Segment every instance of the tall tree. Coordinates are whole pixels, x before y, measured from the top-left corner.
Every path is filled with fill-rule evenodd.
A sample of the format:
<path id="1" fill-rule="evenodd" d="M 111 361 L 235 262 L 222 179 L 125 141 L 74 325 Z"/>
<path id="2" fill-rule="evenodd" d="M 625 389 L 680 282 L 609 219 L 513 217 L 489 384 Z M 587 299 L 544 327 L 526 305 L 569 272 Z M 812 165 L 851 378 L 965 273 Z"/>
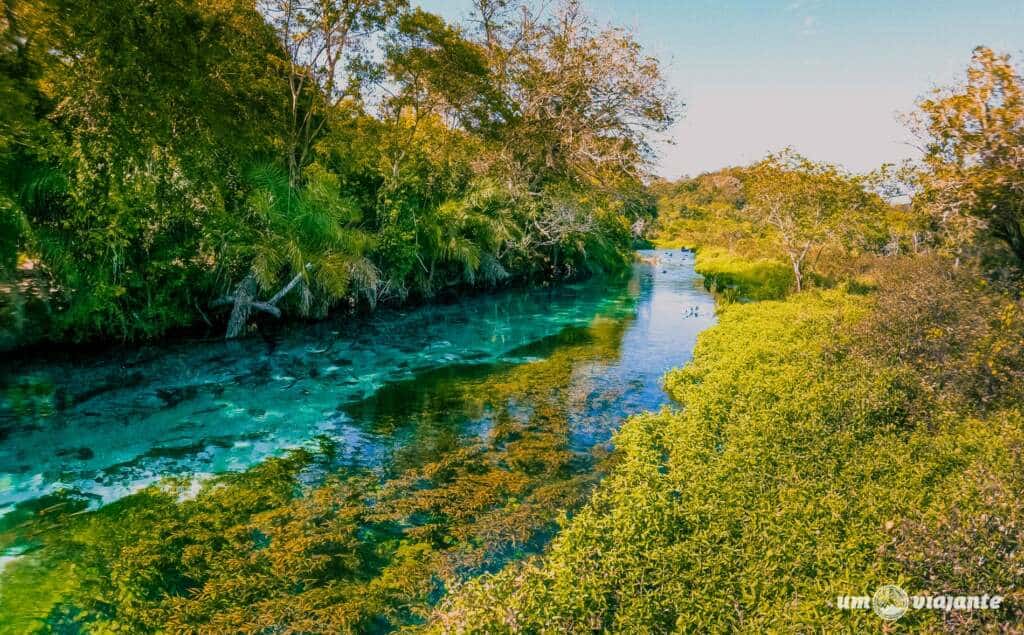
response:
<path id="1" fill-rule="evenodd" d="M 287 129 L 287 161 L 290 183 L 299 184 L 303 167 L 313 159 L 313 148 L 331 119 L 344 113 L 340 106 L 345 98 L 361 99 L 361 83 L 377 71 L 370 49 L 376 37 L 381 36 L 390 22 L 406 4 L 405 0 L 259 0 L 256 5 L 275 31 L 286 52 L 285 63 L 290 101 Z"/>
<path id="2" fill-rule="evenodd" d="M 491 68 L 492 81 L 504 97 L 506 111 L 494 121 L 488 171 L 523 199 L 516 209 L 523 232 L 513 243 L 522 261 L 544 260 L 552 270 L 599 269 L 628 242 L 629 228 L 639 215 L 649 213 L 650 203 L 642 187 L 653 157 L 652 134 L 666 130 L 680 109 L 678 101 L 667 85 L 656 60 L 646 56 L 630 33 L 620 28 L 599 28 L 577 0 L 569 0 L 539 8 L 529 3 L 477 0 L 471 21 L 476 25 L 476 35 Z M 613 234 L 626 236 L 626 242 L 591 239 Z"/>
<path id="3" fill-rule="evenodd" d="M 939 89 L 929 98 L 921 101 L 919 111 L 912 121 L 917 131 L 925 140 L 925 162 L 927 169 L 923 175 L 923 195 L 943 227 L 963 240 L 979 232 L 1003 242 L 1020 266 L 1024 266 L 1024 80 L 1007 55 L 999 55 L 984 46 L 974 50 L 964 83 L 951 88 Z"/>
<path id="4" fill-rule="evenodd" d="M 746 184 L 746 206 L 744 210 L 757 224 L 773 230 L 780 248 L 792 267 L 797 293 L 803 289 L 807 258 L 813 252 L 821 249 L 831 243 L 839 243 L 848 230 L 880 210 L 878 197 L 865 191 L 856 179 L 852 179 L 835 166 L 823 163 L 816 163 L 791 151 L 770 156 L 749 169 Z"/>
<path id="5" fill-rule="evenodd" d="M 15 6 L 18 18 L 32 22 L 25 44 L 41 69 L 36 84 L 42 97 L 35 116 L 51 125 L 55 133 L 38 140 L 33 155 L 39 177 L 23 190 L 23 206 L 31 228 L 32 249 L 55 279 L 64 305 L 57 318 L 57 328 L 77 337 L 102 334 L 127 338 L 154 334 L 192 319 L 196 298 L 212 291 L 215 252 L 208 231 L 223 217 L 232 186 L 230 174 L 239 168 L 239 155 L 272 147 L 267 125 L 277 117 L 275 78 L 266 73 L 266 60 L 277 52 L 272 33 L 252 7 L 238 0 L 111 1 L 96 5 L 74 0 L 45 0 Z"/>
<path id="6" fill-rule="evenodd" d="M 482 39 L 494 66 L 493 75 L 510 100 L 512 113 L 502 137 L 501 157 L 512 170 L 525 177 L 531 189 L 539 188 L 551 176 L 565 177 L 594 186 L 613 188 L 622 178 L 643 177 L 653 155 L 649 134 L 664 131 L 674 120 L 680 106 L 665 81 L 657 61 L 645 55 L 630 33 L 620 28 L 599 28 L 576 0 L 565 0 L 549 12 L 537 11 L 524 4 L 513 5 L 518 10 L 509 15 L 507 4 L 484 1 L 476 3 L 476 20 L 482 30 Z"/>

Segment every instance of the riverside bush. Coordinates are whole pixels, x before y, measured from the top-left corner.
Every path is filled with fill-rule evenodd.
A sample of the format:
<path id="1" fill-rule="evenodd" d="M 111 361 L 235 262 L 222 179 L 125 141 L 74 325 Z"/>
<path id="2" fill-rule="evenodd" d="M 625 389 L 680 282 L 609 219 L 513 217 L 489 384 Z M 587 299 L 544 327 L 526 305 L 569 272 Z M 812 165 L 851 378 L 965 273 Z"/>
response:
<path id="1" fill-rule="evenodd" d="M 951 411 L 934 413 L 926 426 L 911 416 L 916 393 L 902 369 L 891 369 L 866 356 L 851 353 L 853 326 L 871 317 L 870 299 L 837 291 L 798 294 L 785 301 L 730 306 L 723 310 L 719 325 L 703 334 L 691 365 L 668 374 L 665 385 L 685 409 L 638 416 L 627 422 L 615 440 L 619 461 L 586 508 L 566 525 L 548 555 L 471 582 L 442 605 L 434 623 L 436 630 L 504 632 L 580 632 L 598 629 L 620 632 L 791 632 L 795 631 L 860 632 L 881 626 L 873 612 L 835 609 L 836 595 L 870 595 L 880 584 L 895 583 L 912 592 L 1000 593 L 1014 599 L 1015 560 L 1005 560 L 1020 535 L 1019 477 L 1022 434 L 1020 413 L 1002 412 L 985 419 L 962 419 Z M 935 631 L 945 625 L 942 612 L 910 611 L 898 625 Z M 1006 627 L 1020 616 L 1013 609 L 968 615 L 974 627 Z M 988 558 L 971 557 L 975 538 L 989 538 Z M 941 548 L 946 535 L 953 544 L 952 552 Z"/>
<path id="2" fill-rule="evenodd" d="M 758 300 L 779 299 L 784 297 L 793 284 L 793 274 L 788 265 L 776 259 L 768 258 L 742 258 L 723 249 L 710 248 L 701 250 L 695 270 L 704 276 L 704 287 L 715 293 L 719 299 L 727 303 L 743 300 Z"/>

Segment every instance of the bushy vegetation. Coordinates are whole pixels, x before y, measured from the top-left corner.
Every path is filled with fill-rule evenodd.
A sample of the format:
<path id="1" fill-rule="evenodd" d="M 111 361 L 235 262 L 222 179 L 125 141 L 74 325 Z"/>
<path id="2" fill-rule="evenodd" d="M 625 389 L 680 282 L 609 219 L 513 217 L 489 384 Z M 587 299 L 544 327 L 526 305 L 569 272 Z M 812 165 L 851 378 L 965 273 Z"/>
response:
<path id="1" fill-rule="evenodd" d="M 740 257 L 726 248 L 701 248 L 696 270 L 703 276 L 705 288 L 715 293 L 720 301 L 727 303 L 743 300 L 757 300 L 780 299 L 786 296 L 793 284 L 793 271 L 779 260 L 767 257 L 749 258 Z"/>
<path id="2" fill-rule="evenodd" d="M 829 284 L 845 273 L 834 271 L 837 261 L 883 251 L 891 239 L 897 246 L 907 231 L 899 210 L 888 206 L 869 186 L 880 180 L 851 175 L 834 165 L 814 162 L 788 149 L 749 167 L 728 169 L 675 183 L 659 182 L 651 188 L 658 195 L 659 215 L 652 230 L 656 244 L 704 249 L 698 271 L 705 276 L 706 286 L 719 292 L 722 300 L 781 298 L 791 285 L 798 293 L 808 281 Z"/>
<path id="3" fill-rule="evenodd" d="M 692 364 L 667 376 L 667 387 L 685 408 L 630 419 L 615 440 L 620 459 L 584 511 L 567 524 L 548 555 L 472 582 L 439 611 L 437 629 L 574 633 L 605 629 L 620 632 L 687 630 L 704 632 L 853 631 L 878 628 L 872 612 L 840 611 L 832 605 L 839 594 L 869 594 L 880 584 L 895 582 L 907 589 L 951 593 L 988 592 L 1008 595 L 1007 610 L 993 614 L 958 614 L 958 619 L 1007 627 L 1021 619 L 1019 589 L 1019 473 L 1024 421 L 1011 400 L 990 405 L 985 415 L 960 412 L 922 388 L 937 380 L 930 369 L 894 366 L 861 350 L 871 335 L 853 336 L 858 325 L 880 325 L 868 298 L 836 290 L 806 293 L 784 301 L 731 306 L 722 312 L 720 324 L 703 335 Z M 900 621 L 908 627 L 942 628 L 945 615 L 919 610 Z"/>
<path id="4" fill-rule="evenodd" d="M 598 28 L 573 0 L 542 10 L 518 3 L 479 1 L 466 25 L 454 25 L 399 0 L 307 2 L 300 0 L 81 3 L 77 0 L 9 1 L 0 17 L 0 276 L 6 345 L 35 340 L 144 339 L 202 322 L 229 324 L 229 335 L 241 334 L 258 313 L 320 316 L 330 310 L 420 299 L 508 280 L 549 281 L 620 268 L 627 262 L 633 223 L 654 213 L 642 182 L 652 152 L 646 136 L 671 124 L 677 106 L 657 66 L 624 30 Z"/>
<path id="5" fill-rule="evenodd" d="M 920 108 L 911 118 L 911 122 L 925 146 L 924 168 L 912 175 L 920 191 L 919 201 L 926 212 L 930 212 L 939 238 L 947 249 L 963 257 L 986 258 L 990 267 L 1006 258 L 1018 266 L 1024 261 L 1024 207 L 1020 204 L 1024 190 L 1024 159 L 1020 150 L 1024 143 L 1024 82 L 1007 55 L 999 55 L 984 46 L 975 50 L 964 82 L 958 86 L 937 89 L 919 104 Z"/>
<path id="6" fill-rule="evenodd" d="M 977 50 L 965 83 L 920 103 L 925 163 L 898 175 L 916 189 L 910 207 L 889 206 L 874 190 L 897 186 L 785 152 L 748 167 L 642 188 L 648 133 L 672 121 L 672 102 L 658 69 L 621 30 L 598 31 L 571 1 L 541 15 L 513 3 L 478 1 L 472 30 L 395 2 L 245 2 L 40 0 L 5 4 L 0 61 L 0 264 L 10 324 L 55 338 L 149 337 L 192 323 L 216 306 L 231 307 L 229 334 L 243 333 L 255 313 L 321 315 L 333 307 L 421 298 L 514 277 L 548 280 L 619 267 L 657 196 L 656 242 L 697 249 L 698 269 L 721 298 L 720 323 L 702 336 L 692 363 L 667 375 L 666 388 L 682 407 L 634 417 L 618 432 L 609 462 L 568 448 L 566 398 L 574 357 L 596 364 L 615 355 L 622 324 L 597 321 L 536 363 L 491 369 L 475 383 L 418 377 L 436 386 L 407 447 L 428 456 L 432 442 L 451 450 L 386 474 L 338 467 L 331 446 L 216 479 L 193 493 L 182 483 L 164 483 L 90 514 L 65 501 L 0 528 L 4 544 L 46 546 L 5 571 L 0 607 L 16 627 L 138 632 L 360 632 L 417 627 L 440 632 L 860 632 L 880 628 L 873 612 L 838 610 L 834 600 L 895 582 L 911 592 L 1003 595 L 1002 610 L 985 612 L 910 611 L 897 627 L 935 631 L 1011 631 L 1024 622 L 1024 403 L 1024 307 L 1021 300 L 1022 79 L 1007 58 Z M 459 434 L 442 405 L 457 398 L 494 419 L 487 435 Z M 542 407 L 515 413 L 513 398 L 526 392 Z M 387 392 L 361 406 L 387 419 Z M 558 522 L 561 528 L 547 552 L 535 553 Z"/>
<path id="7" fill-rule="evenodd" d="M 1024 314 L 1009 211 L 1020 207 L 1020 195 L 1003 168 L 1023 145 L 1002 127 L 987 149 L 965 158 L 958 143 L 986 145 L 979 132 L 1015 120 L 1021 80 L 1004 59 L 980 49 L 970 70 L 966 90 L 940 91 L 949 101 L 921 103 L 934 136 L 928 161 L 913 174 L 917 194 L 910 208 L 887 207 L 867 189 L 879 179 L 857 179 L 820 164 L 772 157 L 755 166 L 655 186 L 662 210 L 655 228 L 657 242 L 697 248 L 697 266 L 721 298 L 719 324 L 702 334 L 692 363 L 667 375 L 666 387 L 683 408 L 631 418 L 614 439 L 618 460 L 583 510 L 566 523 L 548 553 L 471 581 L 441 604 L 430 627 L 439 632 L 867 632 L 883 626 L 871 611 L 839 610 L 839 595 L 869 595 L 882 584 L 896 583 L 912 594 L 1000 594 L 1007 598 L 1000 611 L 911 611 L 889 630 L 1014 632 L 1024 619 L 1021 480 L 1024 433 Z M 811 273 L 803 286 L 798 283 L 793 245 Z M 964 204 L 984 199 L 998 201 L 984 209 Z M 990 121 L 979 108 L 1003 114 Z"/>

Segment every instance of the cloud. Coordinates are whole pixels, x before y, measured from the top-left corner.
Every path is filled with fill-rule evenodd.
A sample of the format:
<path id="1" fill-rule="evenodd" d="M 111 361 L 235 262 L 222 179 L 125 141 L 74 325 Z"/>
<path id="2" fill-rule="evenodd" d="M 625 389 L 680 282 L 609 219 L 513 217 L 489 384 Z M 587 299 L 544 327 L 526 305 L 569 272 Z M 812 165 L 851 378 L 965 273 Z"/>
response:
<path id="1" fill-rule="evenodd" d="M 802 18 L 800 33 L 803 36 L 811 36 L 818 33 L 817 24 L 818 26 L 817 19 L 813 16 L 807 15 Z"/>

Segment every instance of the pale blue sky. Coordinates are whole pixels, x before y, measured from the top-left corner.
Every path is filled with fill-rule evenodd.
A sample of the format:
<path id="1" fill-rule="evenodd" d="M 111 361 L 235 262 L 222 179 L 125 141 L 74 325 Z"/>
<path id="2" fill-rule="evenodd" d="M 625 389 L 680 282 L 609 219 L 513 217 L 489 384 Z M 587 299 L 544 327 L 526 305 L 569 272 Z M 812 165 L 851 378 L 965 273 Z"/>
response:
<path id="1" fill-rule="evenodd" d="M 866 171 L 882 163 L 913 156 L 908 134 L 896 114 L 912 110 L 915 99 L 937 84 L 947 85 L 961 74 L 974 47 L 982 44 L 1012 54 L 1019 64 L 1024 52 L 1024 0 L 762 0 L 740 1 L 704 0 L 654 1 L 632 0 L 584 0 L 589 12 L 600 22 L 630 27 L 649 52 L 665 62 L 669 81 L 687 105 L 685 115 L 670 133 L 675 146 L 660 146 L 657 173 L 671 178 L 754 161 L 770 151 L 789 145 L 812 158 L 839 163 L 854 171 Z M 468 13 L 470 0 L 420 0 L 423 7 L 453 19 Z"/>

